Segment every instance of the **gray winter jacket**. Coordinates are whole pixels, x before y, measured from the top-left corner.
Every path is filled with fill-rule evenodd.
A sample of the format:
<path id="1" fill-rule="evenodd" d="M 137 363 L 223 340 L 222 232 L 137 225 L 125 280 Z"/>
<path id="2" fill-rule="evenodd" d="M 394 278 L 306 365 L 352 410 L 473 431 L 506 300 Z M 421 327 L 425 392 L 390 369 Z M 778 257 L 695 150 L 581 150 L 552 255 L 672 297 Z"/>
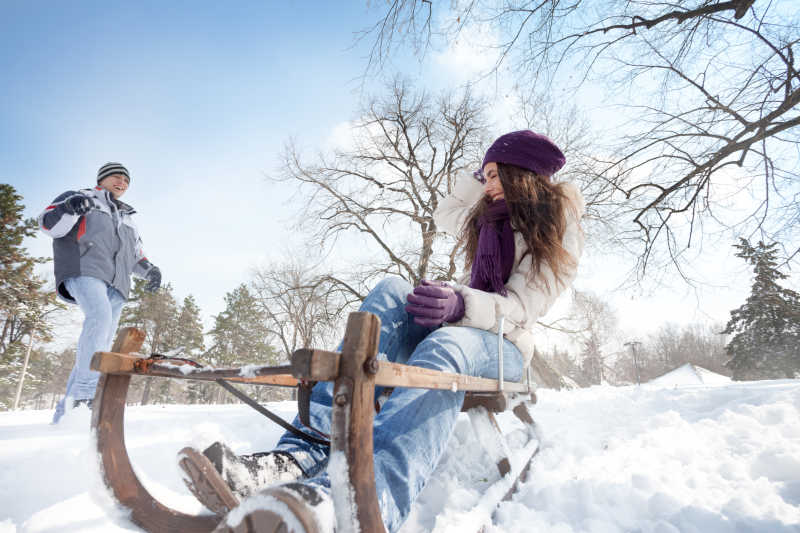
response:
<path id="1" fill-rule="evenodd" d="M 94 188 L 66 192 L 60 195 L 40 214 L 38 219 L 41 230 L 53 238 L 54 267 L 57 291 L 60 297 L 71 304 L 76 302 L 67 290 L 64 281 L 73 277 L 88 276 L 100 279 L 116 289 L 127 299 L 129 293 L 131 273 L 144 278 L 154 266 L 145 258 L 140 237 L 132 219 L 135 210 L 130 206 L 114 198 L 108 190 L 98 186 Z M 64 202 L 70 197 L 77 194 L 83 194 L 92 200 L 93 208 L 83 216 L 66 213 Z"/>

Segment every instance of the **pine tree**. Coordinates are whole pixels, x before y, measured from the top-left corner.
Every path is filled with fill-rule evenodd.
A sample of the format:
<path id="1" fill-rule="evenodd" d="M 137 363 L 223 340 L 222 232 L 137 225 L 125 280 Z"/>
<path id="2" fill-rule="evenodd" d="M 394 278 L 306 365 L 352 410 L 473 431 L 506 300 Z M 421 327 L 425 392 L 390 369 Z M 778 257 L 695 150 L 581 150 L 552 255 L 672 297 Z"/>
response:
<path id="1" fill-rule="evenodd" d="M 215 324 L 211 332 L 214 344 L 211 351 L 216 366 L 224 365 L 229 366 L 247 364 L 269 364 L 274 362 L 275 356 L 274 350 L 268 341 L 269 334 L 262 320 L 258 309 L 256 300 L 244 283 L 232 292 L 225 295 L 226 309 L 215 317 Z"/>
<path id="2" fill-rule="evenodd" d="M 178 316 L 176 330 L 176 342 L 184 356 L 191 358 L 198 358 L 204 350 L 203 326 L 200 316 L 200 309 L 193 296 L 189 295 L 184 300 Z M 185 399 L 188 403 L 200 403 L 207 394 L 206 390 L 210 387 L 207 383 L 193 380 L 188 380 L 180 384 L 184 391 Z"/>
<path id="3" fill-rule="evenodd" d="M 185 297 L 178 316 L 176 328 L 176 337 L 175 341 L 183 350 L 183 352 L 189 356 L 197 355 L 204 351 L 203 327 L 200 315 L 200 309 L 192 295 Z"/>
<path id="4" fill-rule="evenodd" d="M 270 335 L 259 310 L 257 301 L 245 284 L 241 285 L 225 296 L 226 309 L 215 317 L 215 324 L 210 333 L 213 339 L 213 345 L 208 353 L 215 366 L 239 366 L 249 364 L 265 365 L 278 363 L 278 355 L 269 342 Z M 263 387 L 256 387 L 251 390 L 259 399 L 265 391 Z"/>
<path id="5" fill-rule="evenodd" d="M 123 310 L 119 326 L 133 326 L 146 331 L 145 341 L 142 349 L 143 353 L 158 353 L 165 354 L 179 347 L 177 339 L 178 306 L 172 292 L 172 284 L 167 284 L 155 293 L 149 293 L 144 290 L 147 281 L 137 278 L 131 291 L 129 303 Z M 152 401 L 162 403 L 170 400 L 169 392 L 172 380 L 163 379 L 159 384 L 155 393 L 155 398 L 151 398 L 151 390 L 154 378 L 145 378 L 140 404 L 144 405 Z"/>
<path id="6" fill-rule="evenodd" d="M 34 219 L 22 219 L 24 207 L 20 202 L 22 197 L 17 194 L 13 186 L 6 184 L 0 184 L 0 320 L 2 320 L 2 332 L 0 332 L 0 354 L 4 353 L 12 344 L 21 339 L 24 334 L 24 318 L 31 306 L 36 306 L 39 292 L 43 284 L 42 280 L 36 277 L 33 272 L 34 266 L 46 260 L 31 257 L 22 245 L 24 238 L 34 236 L 38 226 Z"/>
<path id="7" fill-rule="evenodd" d="M 35 349 L 31 355 L 29 372 L 33 377 L 25 382 L 27 390 L 23 392 L 23 400 L 27 406 L 36 409 L 47 409 L 52 408 L 55 401 L 63 395 L 68 377 L 75 359 L 75 347 L 71 349 L 65 349 L 60 354 L 44 348 Z"/>
<path id="8" fill-rule="evenodd" d="M 31 257 L 23 244 L 23 240 L 34 235 L 38 226 L 34 219 L 23 219 L 24 206 L 20 203 L 22 199 L 11 185 L 0 183 L 0 409 L 12 406 L 17 384 L 21 376 L 26 346 L 32 335 L 42 342 L 51 340 L 52 330 L 47 318 L 52 312 L 64 306 L 57 302 L 53 293 L 49 293 L 43 289 L 45 281 L 34 274 L 35 265 L 46 262 L 48 259 Z M 29 369 L 26 378 L 34 378 Z"/>
<path id="9" fill-rule="evenodd" d="M 754 247 L 743 237 L 735 247 L 739 250 L 735 255 L 744 259 L 753 267 L 755 275 L 750 295 L 744 305 L 732 311 L 723 334 L 735 334 L 725 348 L 730 358 L 726 365 L 733 373 L 733 379 L 742 380 L 792 378 L 800 375 L 800 296 L 797 292 L 781 287 L 778 282 L 787 278 L 777 267 L 777 243 L 766 245 L 761 241 Z"/>

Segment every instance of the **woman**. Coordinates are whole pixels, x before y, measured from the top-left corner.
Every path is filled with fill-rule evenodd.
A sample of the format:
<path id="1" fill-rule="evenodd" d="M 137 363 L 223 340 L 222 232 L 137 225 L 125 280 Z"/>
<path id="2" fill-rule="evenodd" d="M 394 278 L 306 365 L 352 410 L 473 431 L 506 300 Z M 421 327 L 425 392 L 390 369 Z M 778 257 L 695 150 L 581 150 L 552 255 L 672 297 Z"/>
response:
<path id="1" fill-rule="evenodd" d="M 566 163 L 561 150 L 547 137 L 525 130 L 502 135 L 487 151 L 481 170 L 459 180 L 450 196 L 442 200 L 433 218 L 440 229 L 459 237 L 464 249 L 467 275 L 461 284 L 424 281 L 414 289 L 402 279 L 388 279 L 379 283 L 364 300 L 360 310 L 375 313 L 382 321 L 379 353 L 390 361 L 438 370 L 497 379 L 497 318 L 505 316 L 504 373 L 506 380 L 519 380 L 534 351 L 533 326 L 575 277 L 584 239 L 579 223 L 584 209 L 582 196 L 574 185 L 552 182 L 552 175 Z M 464 392 L 397 388 L 374 419 L 374 459 L 376 486 L 386 531 L 397 532 L 445 449 L 464 399 Z M 194 449 L 184 449 L 180 464 L 188 474 L 187 485 L 209 508 L 221 513 L 236 505 L 239 499 L 273 483 L 301 480 L 275 487 L 264 493 L 292 509 L 298 504 L 329 506 L 330 480 L 326 472 L 329 449 L 286 433 L 272 452 L 237 457 L 222 443 L 216 443 L 201 454 Z M 329 434 L 332 383 L 321 383 L 313 388 L 310 407 L 312 426 Z M 320 531 L 332 528 L 332 524 L 316 524 Z M 295 427 L 304 428 L 296 419 Z"/>

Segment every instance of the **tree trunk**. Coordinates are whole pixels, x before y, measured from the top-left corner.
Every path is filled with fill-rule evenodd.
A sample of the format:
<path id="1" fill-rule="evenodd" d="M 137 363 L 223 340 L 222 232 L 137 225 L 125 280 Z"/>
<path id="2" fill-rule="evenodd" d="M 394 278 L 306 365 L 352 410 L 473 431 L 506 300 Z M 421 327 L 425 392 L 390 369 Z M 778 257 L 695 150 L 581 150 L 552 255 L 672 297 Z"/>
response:
<path id="1" fill-rule="evenodd" d="M 140 405 L 147 405 L 149 400 L 152 378 L 146 378 L 145 384 L 142 395 Z"/>

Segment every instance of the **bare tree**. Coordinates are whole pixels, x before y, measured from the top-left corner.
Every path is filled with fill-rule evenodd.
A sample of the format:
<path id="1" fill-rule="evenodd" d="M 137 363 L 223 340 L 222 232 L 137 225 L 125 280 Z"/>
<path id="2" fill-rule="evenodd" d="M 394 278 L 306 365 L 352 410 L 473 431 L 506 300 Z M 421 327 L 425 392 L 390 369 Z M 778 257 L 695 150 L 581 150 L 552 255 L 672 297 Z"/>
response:
<path id="1" fill-rule="evenodd" d="M 567 163 L 557 176 L 557 180 L 571 182 L 580 188 L 586 207 L 582 225 L 587 235 L 586 246 L 605 252 L 612 250 L 616 253 L 624 252 L 626 245 L 620 234 L 620 219 L 626 215 L 626 209 L 616 198 L 616 183 L 599 177 L 602 172 L 602 165 L 596 160 L 595 148 L 598 142 L 598 136 L 584 112 L 575 104 L 558 101 L 549 93 L 521 94 L 516 106 L 520 114 L 519 128 L 527 128 L 544 133 L 554 140 L 567 156 Z"/>
<path id="2" fill-rule="evenodd" d="M 680 267 L 687 248 L 701 248 L 703 234 L 721 226 L 737 235 L 759 233 L 766 239 L 784 241 L 791 259 L 800 251 L 800 233 L 795 229 L 800 218 L 797 154 L 800 130 L 800 76 L 793 53 L 800 38 L 800 14 L 792 1 L 742 0 L 720 1 L 577 0 L 569 3 L 547 0 L 494 3 L 475 0 L 450 4 L 440 16 L 430 16 L 419 2 L 409 0 L 387 3 L 380 24 L 371 29 L 376 43 L 373 54 L 389 54 L 395 45 L 412 42 L 422 54 L 440 38 L 444 45 L 469 37 L 468 28 L 486 24 L 499 34 L 498 53 L 493 72 L 514 76 L 517 84 L 540 92 L 575 79 L 579 85 L 590 77 L 608 90 L 605 95 L 631 115 L 631 121 L 614 131 L 606 154 L 596 158 L 602 166 L 596 177 L 614 185 L 618 200 L 627 204 L 642 275 L 655 258 L 664 256 Z M 445 21 L 441 28 L 423 22 L 428 19 Z M 404 31 L 391 31 L 400 22 Z"/>
<path id="3" fill-rule="evenodd" d="M 327 290 L 326 277 L 314 274 L 314 269 L 299 261 L 295 261 L 255 269 L 250 285 L 256 298 L 258 312 L 262 314 L 266 330 L 278 341 L 283 352 L 283 359 L 288 360 L 292 353 L 299 348 L 323 348 L 334 349 L 331 344 L 340 332 L 338 326 L 341 319 L 338 302 L 330 301 L 334 293 Z"/>
<path id="4" fill-rule="evenodd" d="M 432 217 L 440 199 L 450 192 L 458 176 L 476 169 L 491 138 L 483 113 L 487 102 L 474 98 L 468 90 L 436 97 L 416 91 L 396 79 L 383 97 L 372 100 L 351 127 L 348 143 L 331 154 L 319 153 L 313 163 L 306 162 L 292 143 L 286 148 L 284 173 L 274 179 L 297 184 L 304 207 L 298 212 L 296 229 L 306 233 L 309 244 L 306 254 L 327 264 L 324 268 L 301 267 L 302 279 L 296 279 L 298 267 L 261 270 L 255 279 L 266 303 L 275 295 L 290 299 L 289 292 L 300 290 L 324 300 L 324 307 L 336 323 L 343 311 L 361 302 L 378 279 L 395 274 L 416 285 L 423 278 L 450 280 L 458 278 L 463 269 L 456 240 L 439 231 Z M 586 178 L 591 174 L 583 170 L 594 164 L 587 155 L 593 133 L 574 108 L 560 107 L 545 98 L 520 103 L 520 127 L 535 123 L 537 129 L 557 136 L 572 166 L 560 179 L 576 180 L 586 195 L 589 217 L 598 222 L 615 207 L 608 201 L 609 191 L 606 183 Z M 349 253 L 361 253 L 348 261 L 329 255 L 343 241 Z M 617 237 L 609 226 L 604 239 L 591 239 L 595 244 Z M 542 324 L 562 331 L 563 323 Z M 284 308 L 282 319 L 293 315 Z"/>
<path id="5" fill-rule="evenodd" d="M 349 265 L 318 280 L 330 290 L 338 293 L 343 306 L 363 299 L 376 279 L 390 274 L 399 276 L 414 284 L 424 277 L 452 279 L 458 271 L 455 241 L 438 231 L 432 216 L 441 198 L 449 193 L 459 173 L 477 168 L 482 148 L 485 144 L 486 126 L 483 116 L 484 103 L 474 98 L 469 91 L 435 97 L 423 92 L 415 92 L 404 82 L 395 79 L 384 98 L 373 99 L 352 127 L 351 146 L 337 149 L 331 155 L 319 154 L 314 163 L 306 163 L 293 144 L 288 145 L 285 154 L 285 172 L 278 179 L 301 184 L 305 206 L 298 218 L 298 228 L 308 232 L 315 253 L 335 247 L 338 241 L 359 236 L 368 256 L 356 258 L 357 265 Z"/>
<path id="6" fill-rule="evenodd" d="M 580 330 L 577 334 L 580 349 L 582 376 L 584 384 L 601 384 L 607 380 L 606 370 L 610 368 L 607 359 L 613 354 L 609 345 L 617 328 L 617 316 L 609 304 L 593 294 L 586 292 L 575 291 L 572 304 L 572 313 L 578 323 Z"/>

